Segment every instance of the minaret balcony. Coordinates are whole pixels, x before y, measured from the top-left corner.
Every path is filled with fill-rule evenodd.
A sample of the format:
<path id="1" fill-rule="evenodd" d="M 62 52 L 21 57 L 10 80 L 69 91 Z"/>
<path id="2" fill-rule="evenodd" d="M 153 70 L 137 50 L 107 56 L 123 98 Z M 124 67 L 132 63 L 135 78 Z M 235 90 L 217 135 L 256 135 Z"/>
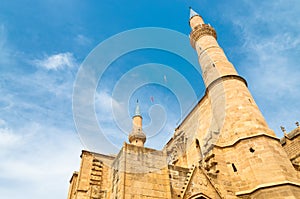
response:
<path id="1" fill-rule="evenodd" d="M 191 45 L 192 45 L 194 49 L 195 47 L 195 42 L 201 37 L 205 35 L 209 35 L 215 37 L 213 38 L 217 39 L 217 35 L 215 29 L 211 26 L 208 24 L 198 24 L 200 25 L 196 26 L 194 30 L 190 33 L 190 37 Z"/>

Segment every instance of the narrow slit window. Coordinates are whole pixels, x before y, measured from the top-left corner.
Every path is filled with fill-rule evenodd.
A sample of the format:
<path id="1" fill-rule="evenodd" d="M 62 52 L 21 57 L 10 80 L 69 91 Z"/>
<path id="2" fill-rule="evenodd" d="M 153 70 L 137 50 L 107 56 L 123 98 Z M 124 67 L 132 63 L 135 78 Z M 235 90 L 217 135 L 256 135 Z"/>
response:
<path id="1" fill-rule="evenodd" d="M 232 163 L 232 167 L 234 172 L 237 172 L 237 169 L 234 163 Z"/>
<path id="2" fill-rule="evenodd" d="M 197 138 L 196 141 L 196 148 L 200 148 L 199 140 Z"/>

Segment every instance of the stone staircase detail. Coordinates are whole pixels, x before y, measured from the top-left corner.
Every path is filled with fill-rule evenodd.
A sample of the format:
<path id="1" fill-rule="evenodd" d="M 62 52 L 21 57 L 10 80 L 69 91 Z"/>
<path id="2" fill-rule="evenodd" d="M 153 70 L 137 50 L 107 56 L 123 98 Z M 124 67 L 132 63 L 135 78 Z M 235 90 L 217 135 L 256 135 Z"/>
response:
<path id="1" fill-rule="evenodd" d="M 193 164 L 191 168 L 190 168 L 186 178 L 184 184 L 182 188 L 180 196 L 179 194 L 178 197 L 183 199 L 186 193 L 187 189 L 189 185 L 193 175 L 196 168 L 195 164 L 194 166 Z"/>

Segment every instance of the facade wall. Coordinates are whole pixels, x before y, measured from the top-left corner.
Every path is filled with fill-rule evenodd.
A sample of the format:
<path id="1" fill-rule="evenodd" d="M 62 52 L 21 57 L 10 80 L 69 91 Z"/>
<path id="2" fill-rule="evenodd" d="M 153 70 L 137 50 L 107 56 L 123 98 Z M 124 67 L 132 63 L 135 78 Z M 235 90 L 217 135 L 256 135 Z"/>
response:
<path id="1" fill-rule="evenodd" d="M 183 188 L 185 185 L 189 171 L 191 171 L 187 168 L 170 165 L 169 166 L 169 175 L 170 179 L 171 187 L 172 198 L 180 198 L 180 197 L 182 193 Z"/>
<path id="2" fill-rule="evenodd" d="M 278 140 L 265 136 L 258 136 L 243 140 L 230 147 L 221 148 L 217 147 L 213 149 L 214 157 L 209 160 L 217 163 L 216 168 L 219 171 L 215 178 L 213 178 L 214 183 L 220 186 L 220 191 L 225 195 L 235 195 L 240 192 L 248 192 L 271 184 L 276 185 L 288 182 L 300 183 L 295 170 L 292 166 L 287 156 L 281 147 Z"/>
<path id="3" fill-rule="evenodd" d="M 296 157 L 300 155 L 300 136 L 297 136 L 297 137 L 290 140 L 291 139 L 286 139 L 286 143 L 283 146 L 283 147 L 287 154 L 290 159 L 296 158 Z"/>
<path id="4" fill-rule="evenodd" d="M 166 156 L 164 152 L 142 147 L 135 146 L 130 144 L 124 144 L 125 157 L 125 174 L 124 178 L 125 192 L 125 198 L 158 198 L 163 199 L 171 198 L 171 192 L 170 185 L 168 168 Z"/>
<path id="5" fill-rule="evenodd" d="M 90 153 L 86 151 L 83 151 L 81 155 L 81 164 L 79 172 L 77 188 L 76 187 L 75 199 L 84 199 L 88 197 L 90 188 L 91 171 L 93 162 L 93 155 Z"/>
<path id="6" fill-rule="evenodd" d="M 300 180 L 300 126 L 293 130 L 293 131 L 286 135 L 285 136 L 285 137 L 281 139 L 281 142 L 283 147 L 294 167 L 297 171 L 297 176 Z"/>
<path id="7" fill-rule="evenodd" d="M 111 186 L 111 182 L 109 178 L 110 174 L 110 164 L 114 158 L 112 157 L 94 153 L 86 151 L 83 151 L 81 155 L 81 165 L 78 173 L 74 173 L 70 182 L 70 187 L 68 197 L 68 199 L 77 199 L 100 198 L 105 198 L 109 196 L 109 189 Z"/>
<path id="8" fill-rule="evenodd" d="M 125 169 L 125 155 L 124 147 L 123 147 L 115 159 L 112 164 L 111 170 L 111 174 L 110 179 L 112 183 L 110 191 L 111 191 L 110 198 L 115 199 L 120 198 L 124 198 L 124 193 L 125 185 L 124 187 L 125 179 L 124 171 Z"/>
<path id="9" fill-rule="evenodd" d="M 175 157 L 178 161 L 173 162 L 175 163 L 170 162 L 170 164 L 173 164 L 177 166 L 190 168 L 194 165 L 197 165 L 202 158 L 202 152 L 206 147 L 207 149 L 213 140 L 209 140 L 207 135 L 212 131 L 212 113 L 209 99 L 206 94 L 189 114 L 182 123 L 178 126 L 172 139 L 168 142 L 164 148 L 164 150 L 169 152 L 170 155 Z M 184 137 L 180 139 L 185 141 L 184 144 L 178 142 L 179 138 L 177 137 Z M 198 139 L 199 145 L 196 144 Z"/>
<path id="10" fill-rule="evenodd" d="M 78 176 L 78 172 L 74 172 L 71 178 L 70 182 L 68 195 L 68 199 L 72 199 L 75 198 L 75 194 L 77 186 Z"/>

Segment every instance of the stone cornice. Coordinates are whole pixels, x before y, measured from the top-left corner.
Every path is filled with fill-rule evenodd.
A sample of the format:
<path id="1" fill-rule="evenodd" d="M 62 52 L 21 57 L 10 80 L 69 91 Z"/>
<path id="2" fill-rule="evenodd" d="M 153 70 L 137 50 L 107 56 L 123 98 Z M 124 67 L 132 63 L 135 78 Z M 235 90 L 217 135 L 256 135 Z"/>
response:
<path id="1" fill-rule="evenodd" d="M 257 134 L 251 135 L 246 137 L 242 137 L 235 140 L 229 144 L 224 145 L 220 145 L 214 144 L 213 147 L 220 148 L 225 148 L 232 147 L 240 142 L 244 140 L 250 139 L 263 136 L 266 137 L 273 139 L 279 142 L 280 139 L 274 136 L 264 133 L 259 133 Z"/>
<path id="2" fill-rule="evenodd" d="M 248 84 L 247 86 L 247 82 L 243 77 L 236 75 L 226 75 L 222 76 L 218 78 L 213 81 L 207 86 L 207 90 L 209 91 L 213 86 L 222 81 L 223 81 L 231 79 L 236 79 L 242 81 L 246 86 L 247 88 Z"/>

